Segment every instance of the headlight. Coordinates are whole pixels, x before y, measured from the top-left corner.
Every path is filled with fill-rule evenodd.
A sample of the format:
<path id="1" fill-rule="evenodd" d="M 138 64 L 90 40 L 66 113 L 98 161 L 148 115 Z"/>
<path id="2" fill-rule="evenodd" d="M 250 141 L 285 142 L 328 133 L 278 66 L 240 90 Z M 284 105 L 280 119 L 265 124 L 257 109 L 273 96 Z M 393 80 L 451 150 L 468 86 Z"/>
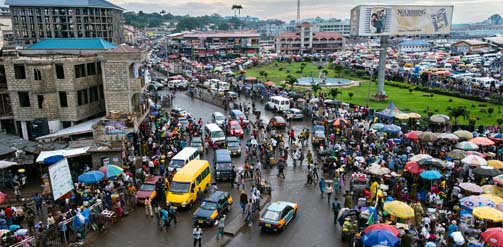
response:
<path id="1" fill-rule="evenodd" d="M 221 174 L 219 173 L 221 172 L 216 172 L 217 175 Z"/>
<path id="2" fill-rule="evenodd" d="M 183 202 L 182 205 L 183 207 L 187 205 L 187 202 Z"/>

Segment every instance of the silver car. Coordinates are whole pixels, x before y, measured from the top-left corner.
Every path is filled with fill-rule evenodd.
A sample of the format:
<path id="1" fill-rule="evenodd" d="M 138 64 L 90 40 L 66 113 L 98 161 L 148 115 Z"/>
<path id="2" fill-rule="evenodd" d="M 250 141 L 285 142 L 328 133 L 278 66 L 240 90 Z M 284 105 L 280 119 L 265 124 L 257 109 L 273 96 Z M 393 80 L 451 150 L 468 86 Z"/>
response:
<path id="1" fill-rule="evenodd" d="M 287 119 L 303 119 L 304 117 L 302 110 L 295 108 L 291 108 L 287 110 L 285 110 L 285 115 Z"/>
<path id="2" fill-rule="evenodd" d="M 223 127 L 224 123 L 226 118 L 224 114 L 220 112 L 214 112 L 212 115 L 212 123 L 214 123 L 218 125 L 219 127 Z"/>

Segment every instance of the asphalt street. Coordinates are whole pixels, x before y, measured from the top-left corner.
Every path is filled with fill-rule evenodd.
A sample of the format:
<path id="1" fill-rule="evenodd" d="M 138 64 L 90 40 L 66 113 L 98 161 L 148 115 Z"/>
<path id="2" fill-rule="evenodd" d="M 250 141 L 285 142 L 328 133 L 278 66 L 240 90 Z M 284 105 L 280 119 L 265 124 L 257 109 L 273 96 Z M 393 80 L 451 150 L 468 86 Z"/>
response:
<path id="1" fill-rule="evenodd" d="M 294 247 L 323 246 L 348 246 L 348 244 L 340 242 L 340 226 L 333 225 L 333 214 L 326 198 L 321 198 L 318 186 L 305 186 L 307 168 L 298 166 L 294 169 L 289 159 L 288 165 L 285 169 L 286 179 L 277 178 L 277 169 L 263 170 L 263 176 L 270 180 L 272 191 L 272 201 L 282 200 L 294 202 L 299 204 L 298 216 L 293 220 L 285 231 L 278 233 L 261 231 L 256 222 L 250 227 L 246 226 L 238 235 L 231 239 L 227 246 L 290 246 Z M 136 210 L 126 217 L 93 240 L 92 246 L 178 246 L 192 246 L 192 214 L 195 209 L 178 212 L 178 224 L 165 231 L 160 231 L 155 219 L 146 217 L 143 206 L 139 205 Z M 181 107 L 192 113 L 196 120 L 201 116 L 204 122 L 210 122 L 212 113 L 216 111 L 225 112 L 222 108 L 188 97 L 182 92 L 177 92 L 173 102 L 173 107 Z M 239 201 L 239 191 L 235 188 L 231 190 L 229 183 L 222 182 L 218 184 L 219 190 L 231 191 L 235 202 L 226 220 L 227 224 L 237 217 L 242 217 Z M 216 237 L 216 226 L 211 226 L 204 227 L 203 244 Z M 305 119 L 304 121 L 294 121 L 291 126 L 297 133 L 304 128 L 311 128 L 311 123 Z M 262 119 L 267 123 L 272 116 L 272 112 L 263 110 L 263 105 L 257 104 L 257 108 L 262 110 Z M 244 155 L 233 158 L 233 162 L 236 167 L 244 166 Z M 211 162 L 213 158 L 211 152 L 201 157 Z M 252 102 L 242 97 L 240 101 Z M 242 140 L 242 146 L 246 141 L 247 137 Z M 251 121 L 255 121 L 255 117 L 251 116 Z M 249 191 L 248 185 L 245 191 Z"/>

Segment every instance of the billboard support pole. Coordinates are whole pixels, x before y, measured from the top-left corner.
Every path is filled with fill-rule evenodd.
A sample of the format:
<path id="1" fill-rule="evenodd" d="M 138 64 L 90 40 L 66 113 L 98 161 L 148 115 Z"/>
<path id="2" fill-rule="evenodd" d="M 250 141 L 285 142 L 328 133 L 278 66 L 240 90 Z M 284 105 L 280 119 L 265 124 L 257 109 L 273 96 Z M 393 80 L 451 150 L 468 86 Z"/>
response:
<path id="1" fill-rule="evenodd" d="M 377 89 L 376 93 L 375 98 L 378 101 L 384 101 L 386 97 L 386 95 L 384 89 L 385 67 L 387 54 L 388 42 L 388 36 L 381 36 L 380 39 L 380 51 L 378 68 Z"/>

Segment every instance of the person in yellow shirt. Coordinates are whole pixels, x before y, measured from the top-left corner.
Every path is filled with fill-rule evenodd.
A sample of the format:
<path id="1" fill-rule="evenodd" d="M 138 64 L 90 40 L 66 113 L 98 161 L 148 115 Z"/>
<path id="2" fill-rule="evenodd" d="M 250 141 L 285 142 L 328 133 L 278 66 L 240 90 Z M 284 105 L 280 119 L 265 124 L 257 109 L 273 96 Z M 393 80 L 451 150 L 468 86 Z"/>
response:
<path id="1" fill-rule="evenodd" d="M 377 181 L 374 180 L 374 183 L 373 181 L 370 187 L 371 196 L 369 202 L 370 203 L 374 202 L 375 196 L 376 198 L 377 189 L 379 185 Z"/>

